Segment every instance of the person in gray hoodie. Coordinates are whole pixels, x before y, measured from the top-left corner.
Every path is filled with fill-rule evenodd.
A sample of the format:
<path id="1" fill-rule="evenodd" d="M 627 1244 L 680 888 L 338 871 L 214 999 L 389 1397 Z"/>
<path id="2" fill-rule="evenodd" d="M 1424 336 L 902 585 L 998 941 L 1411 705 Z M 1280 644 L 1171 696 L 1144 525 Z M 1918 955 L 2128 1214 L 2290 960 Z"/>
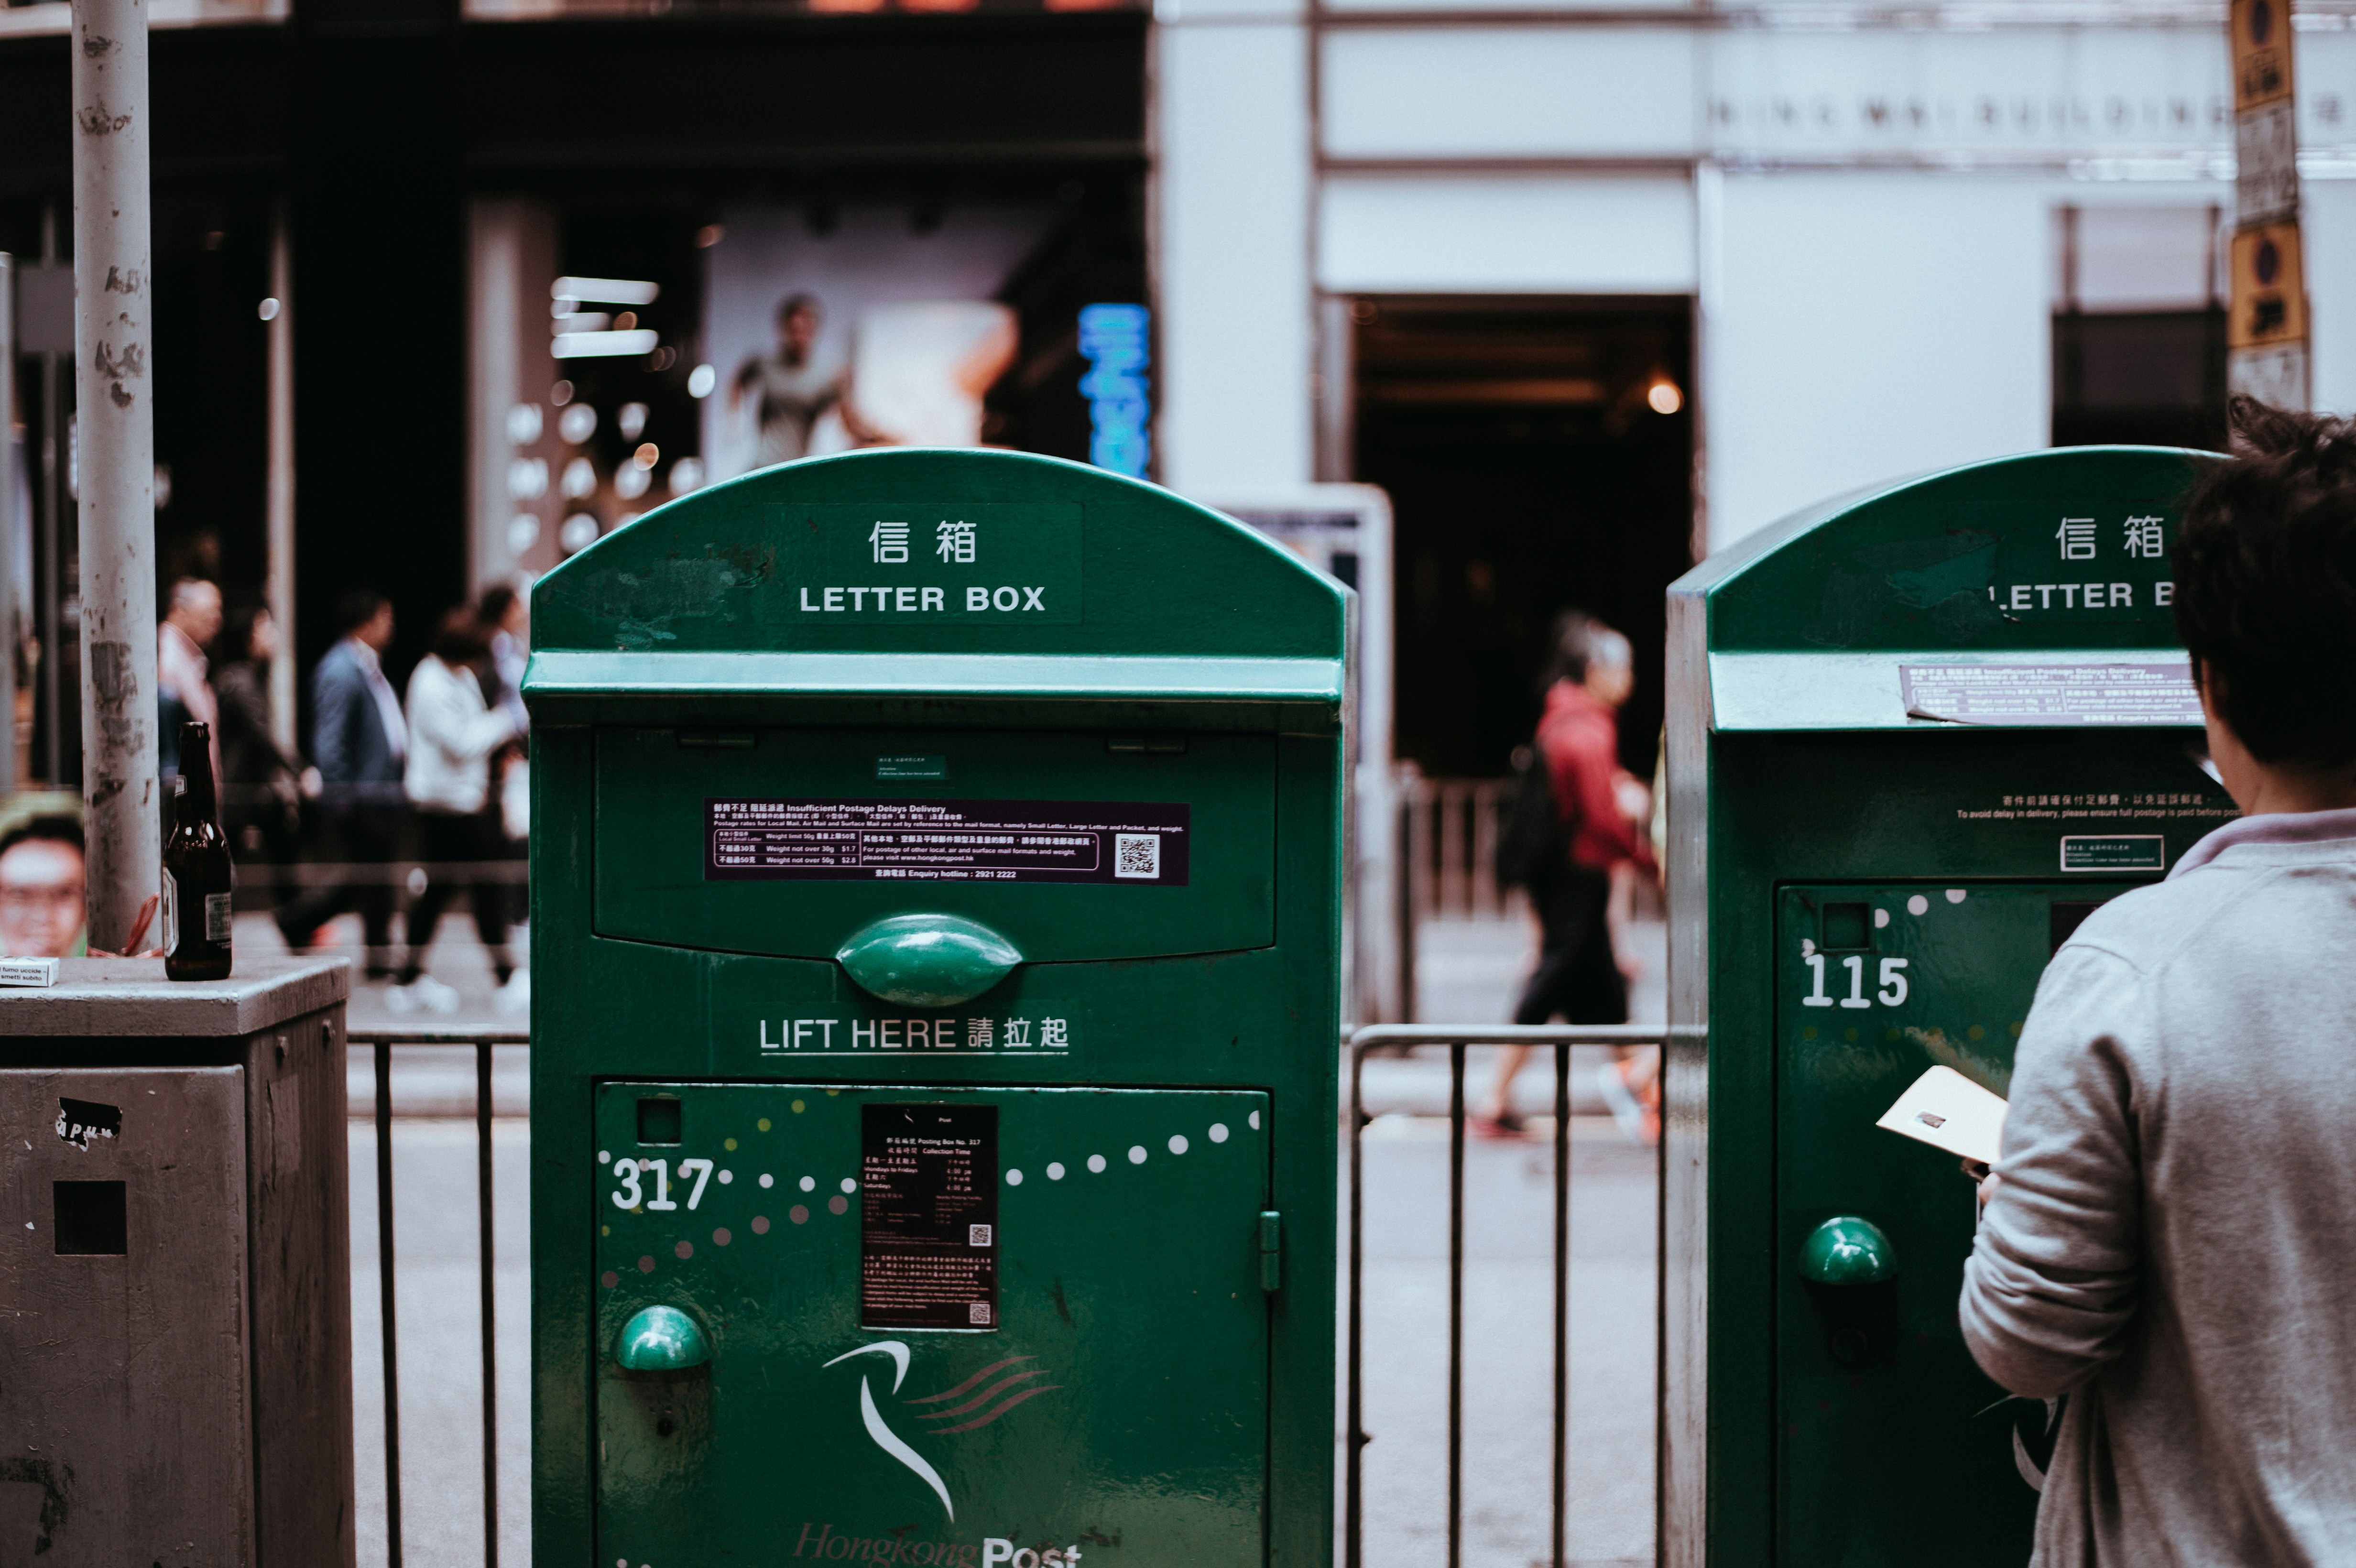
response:
<path id="1" fill-rule="evenodd" d="M 1984 1371 L 2016 1395 L 2063 1402 L 2037 1520 L 2034 1567 L 2356 1563 L 2356 422 L 2283 412 L 2236 398 L 2237 457 L 2201 478 L 2189 497 L 2172 557 L 2177 624 L 2201 691 L 2212 763 L 2244 815 L 2191 848 L 2160 883 L 2112 900 L 2084 922 L 2046 970 L 2019 1040 L 2009 1113 L 1959 1304 L 1965 1340 Z"/>

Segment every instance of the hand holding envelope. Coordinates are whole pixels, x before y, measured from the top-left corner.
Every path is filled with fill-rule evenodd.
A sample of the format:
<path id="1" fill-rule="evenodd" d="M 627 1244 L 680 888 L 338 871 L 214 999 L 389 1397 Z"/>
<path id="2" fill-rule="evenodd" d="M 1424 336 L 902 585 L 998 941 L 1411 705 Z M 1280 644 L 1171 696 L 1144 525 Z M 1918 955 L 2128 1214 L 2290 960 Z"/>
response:
<path id="1" fill-rule="evenodd" d="M 1981 1196 L 1984 1202 L 1997 1181 L 1988 1168 L 1998 1157 L 2008 1102 L 1947 1066 L 1933 1066 L 1916 1080 L 1875 1125 L 1962 1157 L 1966 1172 L 1981 1181 Z"/>

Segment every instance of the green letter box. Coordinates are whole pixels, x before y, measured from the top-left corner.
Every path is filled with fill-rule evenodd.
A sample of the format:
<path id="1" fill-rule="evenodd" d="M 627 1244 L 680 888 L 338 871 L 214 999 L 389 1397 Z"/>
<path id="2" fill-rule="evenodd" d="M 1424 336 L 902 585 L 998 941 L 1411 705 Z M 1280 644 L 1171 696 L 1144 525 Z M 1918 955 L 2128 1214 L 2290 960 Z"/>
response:
<path id="1" fill-rule="evenodd" d="M 2013 1398 L 1976 1370 L 1960 1336 L 1956 1299 L 1976 1223 L 1976 1193 L 1953 1156 L 1874 1125 L 1911 1083 L 1941 1063 L 2003 1094 L 2019 1029 L 2051 950 L 2100 901 L 2154 879 L 2235 808 L 2200 764 L 2199 709 L 2172 627 L 2169 559 L 2182 495 L 2206 454 L 2113 447 L 2059 450 L 1971 466 L 1842 500 L 1766 530 L 1701 564 L 1671 589 L 1669 758 L 1672 1018 L 1708 1027 L 1708 1049 L 1681 1048 L 1670 1062 L 1665 1151 L 1663 1563 L 1679 1568 L 2010 1568 L 2026 1561 L 2053 1412 Z"/>
<path id="2" fill-rule="evenodd" d="M 1345 816 L 1345 592 L 1251 530 L 1154 487 L 1084 466 L 1012 453 L 889 450 L 791 464 L 692 495 L 594 544 L 538 585 L 527 696 L 533 712 L 535 1549 L 539 1563 L 689 1568 L 845 1561 L 984 1568 L 1326 1562 L 1331 1540 L 1340 882 Z"/>

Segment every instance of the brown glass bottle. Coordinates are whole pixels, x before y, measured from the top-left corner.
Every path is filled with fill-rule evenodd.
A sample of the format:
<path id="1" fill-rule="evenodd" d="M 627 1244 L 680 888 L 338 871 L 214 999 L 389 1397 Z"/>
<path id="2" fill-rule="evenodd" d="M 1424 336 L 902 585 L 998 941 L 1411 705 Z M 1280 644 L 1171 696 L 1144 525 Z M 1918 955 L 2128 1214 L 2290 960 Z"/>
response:
<path id="1" fill-rule="evenodd" d="M 228 977 L 231 971 L 231 906 L 235 869 L 220 821 L 208 724 L 194 720 L 182 724 L 179 734 L 180 787 L 175 802 L 173 826 L 163 854 L 162 933 L 166 977 L 173 980 L 215 980 Z"/>

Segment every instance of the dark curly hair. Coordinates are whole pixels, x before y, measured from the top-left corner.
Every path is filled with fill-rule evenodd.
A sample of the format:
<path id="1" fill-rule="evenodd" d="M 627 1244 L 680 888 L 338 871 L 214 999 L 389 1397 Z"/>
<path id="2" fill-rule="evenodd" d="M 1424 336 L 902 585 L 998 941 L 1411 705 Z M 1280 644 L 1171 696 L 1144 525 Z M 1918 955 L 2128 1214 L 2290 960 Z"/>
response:
<path id="1" fill-rule="evenodd" d="M 2238 395 L 2230 403 L 2235 455 L 2201 479 L 2188 496 L 2172 560 L 2176 627 L 2213 709 L 2254 758 L 2264 763 L 2337 768 L 2356 761 L 2356 421 L 2277 410 Z"/>

